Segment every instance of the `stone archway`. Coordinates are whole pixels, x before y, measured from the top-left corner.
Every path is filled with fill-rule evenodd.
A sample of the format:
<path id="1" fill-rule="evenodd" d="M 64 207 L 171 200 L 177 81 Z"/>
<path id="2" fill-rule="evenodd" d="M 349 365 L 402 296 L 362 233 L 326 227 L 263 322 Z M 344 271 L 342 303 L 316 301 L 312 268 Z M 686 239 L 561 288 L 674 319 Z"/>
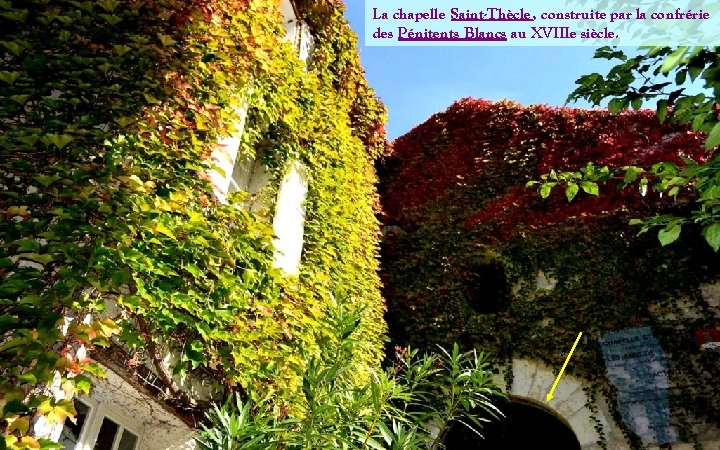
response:
<path id="1" fill-rule="evenodd" d="M 482 437 L 462 424 L 456 422 L 449 431 L 443 442 L 446 450 L 522 450 L 534 448 L 560 450 L 582 450 L 579 441 L 568 424 L 548 408 L 536 402 L 511 397 L 508 402 L 500 407 L 505 416 L 504 420 L 492 422 L 483 427 Z"/>
<path id="2" fill-rule="evenodd" d="M 557 387 L 551 400 L 547 401 L 546 397 L 557 375 L 547 366 L 540 362 L 524 359 L 513 359 L 513 382 L 511 388 L 506 394 L 511 398 L 524 400 L 541 406 L 554 415 L 568 426 L 576 437 L 582 449 L 595 448 L 600 437 L 595 427 L 598 423 L 605 431 L 610 441 L 614 440 L 614 428 L 609 425 L 613 422 L 607 421 L 606 406 L 602 403 L 596 404 L 598 412 L 594 415 L 587 406 L 588 399 L 583 389 L 584 384 L 582 380 L 567 374 L 563 376 Z M 495 382 L 500 386 L 505 386 L 504 380 L 501 375 Z"/>
<path id="3" fill-rule="evenodd" d="M 546 397 L 557 375 L 543 363 L 526 359 L 514 359 L 512 366 L 513 373 L 512 384 L 506 392 L 507 397 L 516 403 L 522 403 L 538 408 L 568 429 L 574 436 L 579 447 L 569 447 L 585 450 L 596 450 L 604 447 L 598 443 L 601 439 L 597 427 L 603 430 L 607 448 L 618 449 L 629 449 L 620 429 L 614 426 L 614 422 L 608 420 L 609 415 L 607 405 L 603 399 L 597 399 L 594 414 L 588 406 L 588 398 L 583 390 L 585 384 L 583 380 L 567 374 L 563 376 L 555 391 L 552 399 L 548 401 Z M 506 387 L 506 382 L 502 373 L 495 377 L 495 383 L 501 387 Z M 470 450 L 474 448 L 485 449 L 486 447 L 461 446 L 456 448 Z M 532 445 L 527 448 L 545 448 Z"/>

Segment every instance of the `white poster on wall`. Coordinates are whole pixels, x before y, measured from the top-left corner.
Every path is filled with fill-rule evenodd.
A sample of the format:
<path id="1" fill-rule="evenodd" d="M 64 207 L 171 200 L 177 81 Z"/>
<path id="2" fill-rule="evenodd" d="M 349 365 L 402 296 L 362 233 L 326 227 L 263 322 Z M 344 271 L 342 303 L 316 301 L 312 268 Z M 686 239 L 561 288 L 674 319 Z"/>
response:
<path id="1" fill-rule="evenodd" d="M 672 443 L 677 441 L 677 432 L 671 423 L 671 414 L 668 396 L 668 367 L 665 355 L 658 341 L 653 335 L 650 327 L 640 327 L 604 333 L 599 340 L 605 361 L 609 379 L 618 390 L 618 402 L 623 420 L 627 426 L 647 443 Z"/>

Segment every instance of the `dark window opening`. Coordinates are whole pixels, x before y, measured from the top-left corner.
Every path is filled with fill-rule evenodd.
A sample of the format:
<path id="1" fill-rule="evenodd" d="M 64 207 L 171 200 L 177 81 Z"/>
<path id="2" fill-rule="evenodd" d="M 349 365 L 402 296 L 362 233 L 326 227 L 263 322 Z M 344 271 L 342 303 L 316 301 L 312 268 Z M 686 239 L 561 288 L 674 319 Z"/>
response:
<path id="1" fill-rule="evenodd" d="M 118 429 L 119 428 L 118 424 L 108 418 L 104 418 L 93 450 L 112 450 Z"/>
<path id="2" fill-rule="evenodd" d="M 77 414 L 74 424 L 70 419 L 65 419 L 64 427 L 58 442 L 62 445 L 64 450 L 70 450 L 74 449 L 79 440 L 90 409 L 86 404 L 79 401 L 75 403 L 75 407 Z"/>
<path id="3" fill-rule="evenodd" d="M 504 269 L 499 262 L 494 262 L 487 264 L 479 265 L 475 266 L 468 270 L 466 277 L 466 287 L 465 291 L 467 300 L 470 307 L 476 312 L 482 314 L 489 314 L 501 312 L 509 306 L 510 290 Z"/>

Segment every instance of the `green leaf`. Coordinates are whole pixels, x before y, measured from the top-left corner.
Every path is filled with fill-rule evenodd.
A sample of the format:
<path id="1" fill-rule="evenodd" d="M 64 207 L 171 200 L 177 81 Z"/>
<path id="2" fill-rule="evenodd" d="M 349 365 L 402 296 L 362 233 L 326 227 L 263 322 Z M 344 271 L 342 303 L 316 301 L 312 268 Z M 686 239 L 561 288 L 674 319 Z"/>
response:
<path id="1" fill-rule="evenodd" d="M 22 414 L 26 413 L 30 409 L 20 400 L 14 399 L 8 402 L 4 406 L 1 414 L 6 416 L 11 413 L 18 414 Z"/>
<path id="2" fill-rule="evenodd" d="M 693 81 L 694 82 L 697 77 L 703 72 L 704 68 L 705 67 L 699 66 L 690 66 L 688 67 L 688 71 L 691 81 Z"/>
<path id="3" fill-rule="evenodd" d="M 23 253 L 17 256 L 21 259 L 31 260 L 43 264 L 47 264 L 53 260 L 53 256 L 49 254 L 27 253 Z"/>
<path id="4" fill-rule="evenodd" d="M 680 235 L 681 231 L 681 224 L 674 223 L 672 224 L 668 224 L 664 229 L 660 230 L 658 234 L 658 238 L 663 247 L 677 240 Z"/>
<path id="5" fill-rule="evenodd" d="M 16 42 L 10 41 L 0 41 L 0 45 L 1 45 L 7 49 L 11 53 L 16 56 L 19 56 L 26 50 L 24 46 L 21 45 Z"/>
<path id="6" fill-rule="evenodd" d="M 72 378 L 72 383 L 74 384 L 75 388 L 78 393 L 82 393 L 89 394 L 92 384 L 91 379 L 86 376 L 82 375 L 78 375 Z"/>
<path id="7" fill-rule="evenodd" d="M 191 274 L 195 277 L 199 277 L 203 274 L 202 273 L 198 266 L 194 264 L 188 264 L 184 266 L 185 270 Z"/>
<path id="8" fill-rule="evenodd" d="M 701 193 L 700 198 L 701 201 L 706 201 L 715 199 L 720 198 L 720 185 L 713 184 L 702 188 L 704 189 L 699 189 L 700 193 Z"/>
<path id="9" fill-rule="evenodd" d="M 688 71 L 686 70 L 679 70 L 676 75 L 675 82 L 677 85 L 681 85 L 685 83 L 687 77 Z"/>
<path id="10" fill-rule="evenodd" d="M 666 74 L 679 65 L 684 57 L 688 50 L 688 46 L 682 46 L 677 49 L 667 56 L 665 60 L 660 68 L 660 73 Z"/>
<path id="11" fill-rule="evenodd" d="M 0 71 L 0 81 L 3 81 L 8 84 L 12 86 L 17 79 L 22 75 L 21 72 L 17 72 L 15 71 L 11 72 L 7 71 Z"/>
<path id="12" fill-rule="evenodd" d="M 696 115 L 692 122 L 692 130 L 695 131 L 699 131 L 700 129 L 704 124 L 706 120 L 706 115 L 704 114 L 699 114 L 697 115 Z"/>
<path id="13" fill-rule="evenodd" d="M 155 104 L 157 104 L 161 102 L 156 98 L 150 94 L 143 92 L 143 95 L 145 99 L 148 103 Z"/>
<path id="14" fill-rule="evenodd" d="M 128 283 L 130 280 L 130 270 L 127 268 L 117 270 L 112 273 L 111 278 L 112 282 L 116 285 L 120 285 Z"/>
<path id="15" fill-rule="evenodd" d="M 45 141 L 53 144 L 59 149 L 63 149 L 67 144 L 74 140 L 73 136 L 65 134 L 60 135 L 58 134 L 51 134 L 44 138 Z"/>
<path id="16" fill-rule="evenodd" d="M 572 201 L 574 197 L 575 197 L 579 190 L 579 186 L 575 183 L 568 183 L 568 184 L 565 191 L 566 196 L 569 202 Z"/>
<path id="17" fill-rule="evenodd" d="M 378 422 L 377 425 L 378 429 L 380 432 L 385 442 L 389 445 L 392 443 L 392 434 L 385 424 L 382 422 Z"/>
<path id="18" fill-rule="evenodd" d="M 155 231 L 164 235 L 174 240 L 176 239 L 176 238 L 172 231 L 168 228 L 162 223 L 161 222 L 157 222 L 154 227 L 154 231 Z"/>
<path id="19" fill-rule="evenodd" d="M 644 170 L 635 166 L 629 166 L 625 168 L 625 172 L 624 176 L 623 181 L 626 185 L 631 183 L 635 181 L 640 173 Z"/>
<path id="20" fill-rule="evenodd" d="M 0 16 L 7 18 L 7 19 L 23 23 L 25 22 L 30 12 L 26 9 L 24 10 L 18 10 L 1 13 Z"/>
<path id="21" fill-rule="evenodd" d="M 171 36 L 160 33 L 156 33 L 163 46 L 170 46 L 176 44 L 176 42 Z"/>
<path id="22" fill-rule="evenodd" d="M 719 145 L 720 145 L 720 121 L 714 125 L 714 126 L 708 135 L 707 139 L 705 143 L 705 149 L 709 150 Z"/>
<path id="23" fill-rule="evenodd" d="M 608 108 L 611 113 L 612 114 L 616 114 L 625 109 L 626 109 L 628 103 L 627 100 L 626 100 L 619 98 L 613 98 L 608 104 Z"/>
<path id="24" fill-rule="evenodd" d="M 7 331 L 15 328 L 21 323 L 19 319 L 11 316 L 7 315 L 0 317 L 0 335 Z"/>
<path id="25" fill-rule="evenodd" d="M 99 0 L 95 2 L 97 3 L 96 4 L 104 9 L 104 10 L 112 13 L 121 3 L 119 0 Z"/>
<path id="26" fill-rule="evenodd" d="M 40 445 L 40 450 L 62 450 L 66 447 L 49 439 L 45 438 L 40 438 L 36 440 Z"/>
<path id="27" fill-rule="evenodd" d="M 22 95 L 13 95 L 9 98 L 20 105 L 24 105 L 28 100 L 31 96 L 32 95 L 26 94 Z"/>
<path id="28" fill-rule="evenodd" d="M 35 375 L 31 373 L 26 373 L 19 376 L 18 375 L 18 380 L 22 383 L 29 384 L 33 386 L 36 385 L 38 381 Z"/>
<path id="29" fill-rule="evenodd" d="M 658 118 L 661 123 L 664 122 L 667 116 L 668 108 L 668 101 L 664 99 L 662 99 L 657 102 L 657 109 L 656 114 Z"/>
<path id="30" fill-rule="evenodd" d="M 599 191 L 598 184 L 594 182 L 587 181 L 583 181 L 581 184 L 581 189 L 582 187 L 583 191 L 591 195 L 595 195 L 595 196 L 599 195 Z"/>
<path id="31" fill-rule="evenodd" d="M 717 252 L 720 247 L 720 223 L 716 222 L 703 228 L 702 233 L 706 240 L 709 245 Z"/>
<path id="32" fill-rule="evenodd" d="M 552 188 L 558 183 L 552 182 L 546 182 L 548 183 L 543 183 L 540 188 L 540 194 L 542 198 L 547 198 L 550 194 L 552 190 Z"/>
<path id="33" fill-rule="evenodd" d="M 119 56 L 122 56 L 132 50 L 131 46 L 115 44 L 117 45 L 114 45 L 115 50 Z"/>
<path id="34" fill-rule="evenodd" d="M 371 448 L 377 450 L 385 450 L 385 446 L 384 446 L 372 438 L 368 437 L 367 436 L 364 440 L 365 445 L 366 445 Z"/>
<path id="35" fill-rule="evenodd" d="M 205 362 L 205 356 L 203 350 L 203 346 L 201 342 L 194 340 L 189 343 L 185 348 L 184 355 L 190 362 L 193 369 L 197 368 L 200 365 Z"/>
<path id="36" fill-rule="evenodd" d="M 33 179 L 39 183 L 44 187 L 48 187 L 56 181 L 60 179 L 60 177 L 56 175 L 49 176 L 40 174 L 40 175 L 35 176 Z"/>
<path id="37" fill-rule="evenodd" d="M 17 140 L 29 146 L 34 146 L 39 139 L 39 136 L 32 135 L 30 136 L 26 136 L 18 137 Z"/>
<path id="38" fill-rule="evenodd" d="M 122 18 L 116 15 L 110 14 L 99 14 L 100 18 L 101 17 L 112 26 L 113 26 L 122 21 Z"/>
<path id="39" fill-rule="evenodd" d="M 41 246 L 37 240 L 33 239 L 22 239 L 14 242 L 14 244 L 18 246 L 18 249 L 27 252 L 36 252 L 40 250 Z"/>
<path id="40" fill-rule="evenodd" d="M 651 169 L 656 175 L 671 176 L 676 176 L 678 173 L 678 169 L 677 165 L 671 162 L 664 161 L 654 164 Z"/>

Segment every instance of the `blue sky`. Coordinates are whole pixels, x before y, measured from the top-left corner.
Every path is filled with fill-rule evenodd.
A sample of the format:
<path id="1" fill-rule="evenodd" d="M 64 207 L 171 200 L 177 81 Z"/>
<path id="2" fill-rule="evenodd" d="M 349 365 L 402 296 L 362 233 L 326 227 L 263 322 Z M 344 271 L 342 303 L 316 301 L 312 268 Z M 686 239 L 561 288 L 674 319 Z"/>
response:
<path id="1" fill-rule="evenodd" d="M 563 105 L 569 93 L 573 91 L 576 79 L 585 74 L 595 72 L 606 73 L 613 64 L 605 60 L 593 60 L 594 47 L 442 47 L 364 47 L 364 0 L 347 0 L 346 17 L 360 38 L 361 59 L 371 85 L 389 110 L 388 137 L 393 139 L 407 132 L 414 126 L 423 122 L 432 114 L 446 109 L 454 101 L 464 97 L 473 97 L 497 100 L 506 98 L 526 105 L 533 104 Z M 588 103 L 578 103 L 570 106 L 589 107 Z"/>

